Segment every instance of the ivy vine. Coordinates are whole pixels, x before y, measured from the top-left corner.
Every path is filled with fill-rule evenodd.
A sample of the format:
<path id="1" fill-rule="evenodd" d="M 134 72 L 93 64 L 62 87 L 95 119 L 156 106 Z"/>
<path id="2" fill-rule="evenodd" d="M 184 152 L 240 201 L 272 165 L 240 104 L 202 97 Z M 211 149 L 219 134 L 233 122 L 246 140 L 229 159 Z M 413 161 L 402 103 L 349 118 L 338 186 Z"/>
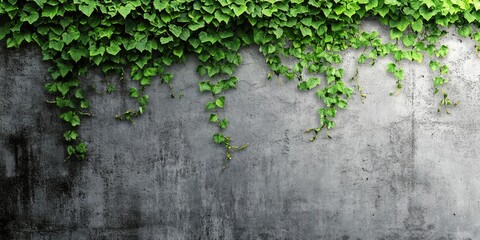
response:
<path id="1" fill-rule="evenodd" d="M 243 149 L 247 146 L 231 146 L 231 138 L 222 134 L 229 124 L 228 119 L 222 116 L 222 110 L 227 102 L 222 93 L 237 86 L 238 80 L 234 75 L 235 69 L 243 62 L 239 50 L 243 47 L 254 44 L 258 46 L 271 70 L 268 78 L 282 76 L 290 80 L 298 79 L 298 90 L 305 91 L 314 90 L 322 104 L 318 111 L 320 119 L 319 125 L 306 131 L 314 133 L 312 142 L 324 128 L 327 132 L 335 126 L 334 119 L 338 110 L 346 108 L 354 89 L 347 86 L 344 80 L 344 70 L 336 66 L 343 61 L 340 52 L 350 49 L 364 49 L 358 58 L 358 64 L 374 64 L 377 58 L 392 55 L 394 60 L 386 69 L 395 78 L 398 91 L 403 87 L 404 72 L 398 63 L 403 60 L 422 62 L 428 54 L 430 60 L 429 67 L 437 75 L 432 79 L 435 94 L 441 92 L 439 111 L 454 105 L 442 87 L 447 82 L 449 69 L 441 60 L 448 52 L 448 47 L 439 43 L 439 39 L 446 34 L 446 29 L 454 25 L 462 37 L 469 37 L 480 43 L 480 1 L 476 0 L 305 0 L 81 0 L 0 0 L 0 40 L 4 40 L 8 48 L 17 48 L 27 43 L 35 43 L 41 48 L 43 59 L 51 63 L 49 70 L 52 81 L 44 86 L 53 99 L 48 101 L 61 109 L 60 118 L 69 125 L 63 136 L 67 144 L 67 157 L 86 158 L 86 144 L 81 141 L 77 131 L 83 117 L 88 115 L 89 103 L 86 97 L 86 88 L 81 83 L 90 69 L 98 68 L 107 76 L 113 74 L 132 81 L 135 86 L 130 89 L 130 97 L 138 103 L 138 108 L 126 110 L 116 115 L 117 119 L 130 121 L 146 112 L 149 99 L 144 90 L 159 76 L 160 82 L 173 89 L 172 82 L 174 76 L 165 70 L 170 65 L 183 62 L 188 55 L 194 55 L 200 60 L 196 71 L 206 80 L 199 83 L 199 91 L 211 93 L 212 98 L 204 107 L 210 114 L 208 120 L 218 126 L 218 132 L 213 135 L 214 142 L 225 147 L 226 151 L 225 163 L 231 159 L 231 151 Z M 373 18 L 390 28 L 390 41 L 383 43 L 377 31 L 367 32 L 358 29 L 364 18 Z M 117 89 L 110 83 L 106 89 L 109 94 Z M 284 59 L 296 59 L 294 64 L 286 64 Z M 364 97 L 361 87 L 357 84 L 357 91 Z M 314 76 L 304 79 L 305 73 Z"/>

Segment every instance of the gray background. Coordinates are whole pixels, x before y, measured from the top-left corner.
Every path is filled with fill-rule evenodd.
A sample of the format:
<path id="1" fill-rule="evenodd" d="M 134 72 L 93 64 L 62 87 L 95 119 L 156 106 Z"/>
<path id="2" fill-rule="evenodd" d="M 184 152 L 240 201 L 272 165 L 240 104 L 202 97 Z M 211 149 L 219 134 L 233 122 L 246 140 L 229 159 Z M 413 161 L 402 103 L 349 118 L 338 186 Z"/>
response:
<path id="1" fill-rule="evenodd" d="M 88 162 L 64 162 L 63 123 L 58 118 L 58 110 L 44 101 L 53 98 L 43 92 L 43 85 L 49 81 L 48 64 L 42 62 L 39 50 L 34 45 L 15 50 L 0 48 L 0 239 L 307 239 L 480 239 L 480 164 L 479 159 L 480 61 L 475 55 L 473 41 L 459 38 L 452 30 L 442 43 L 451 47 L 446 61 L 451 71 L 447 88 L 453 100 L 462 102 L 449 114 L 436 112 L 439 96 L 433 96 L 433 74 L 428 68 L 428 57 L 423 64 L 403 63 L 406 78 L 404 90 L 396 96 L 388 96 L 395 88 L 395 79 L 384 70 L 391 58 L 378 61 L 374 67 L 364 65 L 359 68 L 359 78 L 367 96 L 364 104 L 355 93 L 347 111 L 340 111 L 336 119 L 337 126 L 331 133 L 333 140 L 322 135 L 312 144 L 304 130 L 317 126 L 318 118 L 316 111 L 321 105 L 313 91 L 305 93 L 296 90 L 296 83 L 279 79 L 267 80 L 268 69 L 262 56 L 254 46 L 241 51 L 245 63 L 235 72 L 239 79 L 238 89 L 226 93 L 226 108 L 221 114 L 229 118 L 231 124 L 226 133 L 234 138 L 234 144 L 250 143 L 247 150 L 235 154 L 227 170 L 222 172 L 223 149 L 213 143 L 211 136 L 218 128 L 208 122 L 209 113 L 205 112 L 203 106 L 212 97 L 198 92 L 199 77 L 195 72 L 197 61 L 191 57 L 185 64 L 173 66 L 175 91 L 184 93 L 184 97 L 172 99 L 168 87 L 156 83 L 148 89 L 150 107 L 146 114 L 131 124 L 114 120 L 114 115 L 136 105 L 128 96 L 128 89 L 133 83 L 107 79 L 103 81 L 114 83 L 119 91 L 112 94 L 90 94 L 93 117 L 83 119 L 80 134 L 88 145 Z M 347 51 L 343 57 L 348 80 L 353 74 L 359 51 Z M 94 69 L 84 81 L 100 92 L 106 90 L 101 78 Z M 388 31 L 371 22 L 363 25 L 367 30 L 377 29 L 385 36 Z M 355 86 L 355 81 L 348 81 L 349 86 Z"/>

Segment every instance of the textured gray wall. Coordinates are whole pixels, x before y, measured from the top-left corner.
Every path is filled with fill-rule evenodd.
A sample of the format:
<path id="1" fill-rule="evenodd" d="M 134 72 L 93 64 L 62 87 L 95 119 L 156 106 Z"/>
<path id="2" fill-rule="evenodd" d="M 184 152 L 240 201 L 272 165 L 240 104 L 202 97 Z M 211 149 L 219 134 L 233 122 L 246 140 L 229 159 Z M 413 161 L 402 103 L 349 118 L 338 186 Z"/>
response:
<path id="1" fill-rule="evenodd" d="M 197 85 L 200 80 L 195 72 L 196 62 L 193 58 L 183 65 L 173 67 L 175 89 L 184 93 L 184 97 L 172 99 L 167 88 L 156 83 L 148 91 L 151 102 L 149 111 L 133 125 L 115 120 L 113 116 L 135 105 L 127 94 L 130 84 L 107 79 L 117 85 L 119 91 L 111 95 L 91 94 L 91 112 L 96 116 L 84 119 L 80 131 L 89 148 L 89 161 L 64 163 L 64 145 L 61 139 L 64 125 L 58 118 L 58 111 L 46 102 L 50 97 L 43 92 L 43 85 L 48 81 L 47 64 L 42 62 L 38 49 L 30 45 L 18 50 L 7 49 L 1 44 L 0 53 L 0 239 L 343 239 L 480 239 L 480 164 L 479 160 L 480 86 L 480 60 L 475 57 L 473 43 L 450 33 L 444 42 L 451 48 L 447 61 L 451 69 L 450 82 L 447 87 L 453 99 L 462 103 L 449 114 L 435 112 L 439 98 L 432 97 L 432 74 L 428 68 L 428 58 L 423 64 L 403 63 L 406 78 L 404 91 L 397 96 L 388 96 L 396 82 L 385 71 L 389 59 L 380 60 L 374 67 L 361 66 L 358 75 L 368 97 L 363 105 L 356 94 L 346 111 L 339 112 L 330 141 L 323 136 L 311 144 L 303 130 L 316 126 L 318 119 L 316 111 L 320 105 L 313 92 L 303 93 L 296 90 L 296 83 L 283 80 L 266 81 L 268 71 L 263 58 L 254 47 L 243 50 L 244 63 L 237 71 L 239 82 L 238 89 L 228 92 L 225 113 L 232 123 L 228 131 L 236 144 L 250 143 L 249 148 L 235 155 L 227 170 L 221 173 L 223 149 L 212 142 L 211 135 L 217 128 L 208 123 L 208 115 L 202 108 L 210 95 L 198 93 Z M 347 78 L 352 77 L 358 52 L 348 52 L 344 55 Z M 105 86 L 94 72 L 84 81 L 103 91 Z M 378 25 L 367 23 L 365 29 L 376 29 Z"/>

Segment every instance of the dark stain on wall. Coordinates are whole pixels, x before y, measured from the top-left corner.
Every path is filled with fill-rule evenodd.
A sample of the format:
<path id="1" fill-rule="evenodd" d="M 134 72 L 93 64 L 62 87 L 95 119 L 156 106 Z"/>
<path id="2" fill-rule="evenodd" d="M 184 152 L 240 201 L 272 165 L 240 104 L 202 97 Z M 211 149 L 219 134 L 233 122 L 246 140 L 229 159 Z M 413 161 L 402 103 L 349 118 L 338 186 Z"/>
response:
<path id="1" fill-rule="evenodd" d="M 0 235 L 8 239 L 11 235 L 10 230 L 12 223 L 18 220 L 26 221 L 30 218 L 31 210 L 30 208 L 32 203 L 35 198 L 35 186 L 37 183 L 37 173 L 35 170 L 36 158 L 34 155 L 28 140 L 25 129 L 16 134 L 8 136 L 7 141 L 7 149 L 14 158 L 14 176 L 3 176 L 0 180 L 0 190 L 3 194 L 3 198 L 0 198 L 0 203 L 3 213 L 0 217 Z"/>

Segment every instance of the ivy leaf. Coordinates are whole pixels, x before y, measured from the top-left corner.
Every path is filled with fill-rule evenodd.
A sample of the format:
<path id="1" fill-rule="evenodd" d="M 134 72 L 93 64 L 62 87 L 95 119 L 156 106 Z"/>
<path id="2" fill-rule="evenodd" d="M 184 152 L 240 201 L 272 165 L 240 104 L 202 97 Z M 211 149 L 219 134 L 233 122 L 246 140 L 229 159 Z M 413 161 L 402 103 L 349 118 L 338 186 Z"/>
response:
<path id="1" fill-rule="evenodd" d="M 337 14 L 338 15 L 339 15 L 343 13 L 346 9 L 346 5 L 340 5 L 336 7 L 332 10 Z"/>
<path id="2" fill-rule="evenodd" d="M 411 24 L 413 25 L 411 25 L 413 30 L 417 32 L 421 32 L 423 28 L 423 21 L 420 19 L 416 20 L 416 21 Z"/>
<path id="3" fill-rule="evenodd" d="M 90 17 L 93 12 L 94 11 L 96 7 L 96 3 L 94 1 L 90 0 L 91 1 L 86 1 L 86 4 L 79 5 L 79 10 L 88 17 Z"/>
<path id="4" fill-rule="evenodd" d="M 224 119 L 222 120 L 218 123 L 220 128 L 222 129 L 226 129 L 228 127 L 229 121 L 226 119 Z"/>
<path id="5" fill-rule="evenodd" d="M 241 44 L 241 40 L 237 38 L 235 38 L 232 40 L 224 43 L 225 47 L 226 47 L 231 50 L 235 52 L 240 48 Z"/>
<path id="6" fill-rule="evenodd" d="M 220 108 L 223 108 L 224 107 L 225 97 L 223 96 L 220 97 L 215 100 L 215 105 Z"/>
<path id="7" fill-rule="evenodd" d="M 445 57 L 448 52 L 448 47 L 444 45 L 442 45 L 435 53 L 436 56 L 439 57 Z"/>
<path id="8" fill-rule="evenodd" d="M 423 54 L 420 52 L 416 51 L 412 51 L 412 59 L 417 61 L 417 62 L 421 63 L 423 59 Z"/>
<path id="9" fill-rule="evenodd" d="M 438 87 L 444 84 L 446 81 L 444 78 L 440 77 L 435 77 L 434 80 L 434 87 Z"/>
<path id="10" fill-rule="evenodd" d="M 75 131 L 71 130 L 64 132 L 64 137 L 66 141 L 75 141 L 77 139 L 78 135 L 79 134 Z"/>
<path id="11" fill-rule="evenodd" d="M 122 6 L 118 9 L 118 12 L 125 18 L 129 15 L 131 11 L 135 9 L 135 6 L 131 3 L 127 3 L 126 5 Z"/>
<path id="12" fill-rule="evenodd" d="M 86 109 L 90 107 L 89 102 L 86 100 L 81 100 L 80 105 L 81 108 Z"/>
<path id="13" fill-rule="evenodd" d="M 76 48 L 70 48 L 70 51 L 69 49 L 68 53 L 75 62 L 78 62 L 81 58 L 82 56 L 86 56 L 84 51 Z"/>
<path id="14" fill-rule="evenodd" d="M 182 28 L 178 26 L 171 24 L 168 25 L 170 31 L 175 37 L 179 37 L 180 36 L 182 32 Z"/>
<path id="15" fill-rule="evenodd" d="M 230 18 L 229 16 L 225 14 L 221 11 L 217 10 L 214 15 L 215 15 L 215 20 L 216 18 L 219 22 L 223 22 L 222 21 L 226 23 L 228 23 L 228 22 Z"/>
<path id="16" fill-rule="evenodd" d="M 48 47 L 55 50 L 60 52 L 60 50 L 61 52 L 64 46 L 64 42 L 62 41 L 51 40 L 48 45 Z"/>
<path id="17" fill-rule="evenodd" d="M 440 63 L 436 61 L 432 60 L 431 60 L 429 64 L 429 66 L 432 71 L 436 71 L 440 66 Z"/>
<path id="18" fill-rule="evenodd" d="M 246 5 L 242 5 L 238 6 L 233 4 L 231 7 L 235 15 L 238 17 L 244 13 L 247 9 L 247 6 Z"/>
<path id="19" fill-rule="evenodd" d="M 193 31 L 195 31 L 199 29 L 204 27 L 205 25 L 206 24 L 202 21 L 195 23 L 190 23 L 188 26 L 189 29 Z"/>
<path id="20" fill-rule="evenodd" d="M 211 123 L 214 123 L 218 121 L 219 119 L 217 115 L 215 114 L 211 114 L 209 120 Z"/>
<path id="21" fill-rule="evenodd" d="M 394 76 L 395 78 L 399 80 L 404 80 L 404 73 L 402 69 L 397 69 L 396 71 L 395 69 Z"/>
<path id="22" fill-rule="evenodd" d="M 462 27 L 458 29 L 458 32 L 460 36 L 465 37 L 470 36 L 472 33 L 472 29 L 470 25 L 469 25 Z"/>
<path id="23" fill-rule="evenodd" d="M 388 5 L 400 6 L 401 5 L 400 2 L 399 2 L 396 0 L 385 0 L 384 3 Z"/>
<path id="24" fill-rule="evenodd" d="M 226 139 L 227 138 L 223 135 L 218 133 L 215 133 L 213 137 L 215 143 L 218 144 L 224 144 Z"/>
<path id="25" fill-rule="evenodd" d="M 50 17 L 48 18 L 52 19 L 57 15 L 58 9 L 58 5 L 56 6 L 46 5 L 43 9 L 42 13 L 42 17 Z"/>
<path id="26" fill-rule="evenodd" d="M 139 93 L 137 89 L 132 87 L 133 88 L 130 88 L 129 92 L 130 92 L 129 96 L 133 98 L 137 98 L 139 97 Z"/>
<path id="27" fill-rule="evenodd" d="M 44 4 L 48 1 L 46 0 L 34 0 L 40 8 L 43 8 Z"/>
<path id="28" fill-rule="evenodd" d="M 378 5 L 378 0 L 369 0 L 367 5 L 365 6 L 365 10 L 368 11 L 377 7 Z"/>
<path id="29" fill-rule="evenodd" d="M 403 30 L 404 32 L 409 25 L 410 25 L 410 21 L 406 18 L 402 18 L 399 22 L 396 23 L 397 30 L 398 29 L 403 32 Z"/>
<path id="30" fill-rule="evenodd" d="M 445 75 L 446 74 L 450 73 L 449 72 L 449 70 L 448 66 L 444 65 L 440 67 L 440 73 Z"/>
<path id="31" fill-rule="evenodd" d="M 67 152 L 69 156 L 70 156 L 74 155 L 76 151 L 74 147 L 72 145 L 68 145 L 67 148 Z"/>
<path id="32" fill-rule="evenodd" d="M 80 125 L 80 118 L 72 111 L 67 111 L 69 112 L 62 113 L 60 116 L 61 119 L 65 121 L 70 123 L 72 127 L 73 126 L 77 126 Z"/>
<path id="33" fill-rule="evenodd" d="M 205 107 L 207 111 L 213 110 L 217 107 L 216 106 L 215 102 L 208 102 Z"/>
<path id="34" fill-rule="evenodd" d="M 304 37 L 309 36 L 313 36 L 313 34 L 310 28 L 302 26 L 300 26 L 300 28 L 301 32 Z"/>
<path id="35" fill-rule="evenodd" d="M 209 91 L 213 90 L 212 89 L 212 87 L 210 83 L 208 82 L 200 82 L 199 84 L 199 88 L 200 92 Z"/>
<path id="36" fill-rule="evenodd" d="M 414 45 L 415 44 L 415 40 L 416 36 L 412 34 L 408 34 L 410 35 L 403 36 L 402 41 L 405 46 L 410 47 Z"/>
<path id="37" fill-rule="evenodd" d="M 117 55 L 118 51 L 119 53 L 121 49 L 119 45 L 115 42 L 111 42 L 110 46 L 106 48 L 107 53 L 108 53 L 114 56 L 115 55 Z"/>
<path id="38" fill-rule="evenodd" d="M 159 11 L 161 11 L 167 8 L 169 4 L 169 2 L 165 0 L 154 0 L 153 3 L 155 9 Z"/>
<path id="39" fill-rule="evenodd" d="M 167 36 L 169 37 L 161 37 L 160 40 L 161 44 L 165 44 L 173 41 L 173 37 L 171 36 Z"/>
<path id="40" fill-rule="evenodd" d="M 393 39 L 400 39 L 403 35 L 403 31 L 401 31 L 393 28 L 391 29 L 390 30 L 390 38 Z"/>
<path id="41" fill-rule="evenodd" d="M 421 2 L 427 6 L 429 8 L 433 7 L 435 6 L 435 2 L 434 4 L 433 0 L 421 0 Z"/>
<path id="42" fill-rule="evenodd" d="M 320 79 L 314 77 L 312 77 L 307 80 L 308 81 L 304 81 L 297 85 L 297 87 L 299 90 L 303 90 L 303 91 L 312 89 L 318 85 L 320 84 Z"/>
<path id="43" fill-rule="evenodd" d="M 38 20 L 39 16 L 38 12 L 34 11 L 36 10 L 31 10 L 28 15 L 23 16 L 20 20 L 22 21 L 26 21 L 30 24 L 32 24 L 36 21 Z"/>
<path id="44" fill-rule="evenodd" d="M 387 66 L 387 72 L 394 73 L 396 70 L 396 65 L 393 63 L 389 63 Z"/>
<path id="45" fill-rule="evenodd" d="M 166 73 L 168 74 L 164 74 L 162 79 L 164 83 L 169 84 L 171 83 L 173 79 L 173 75 L 170 73 Z"/>

